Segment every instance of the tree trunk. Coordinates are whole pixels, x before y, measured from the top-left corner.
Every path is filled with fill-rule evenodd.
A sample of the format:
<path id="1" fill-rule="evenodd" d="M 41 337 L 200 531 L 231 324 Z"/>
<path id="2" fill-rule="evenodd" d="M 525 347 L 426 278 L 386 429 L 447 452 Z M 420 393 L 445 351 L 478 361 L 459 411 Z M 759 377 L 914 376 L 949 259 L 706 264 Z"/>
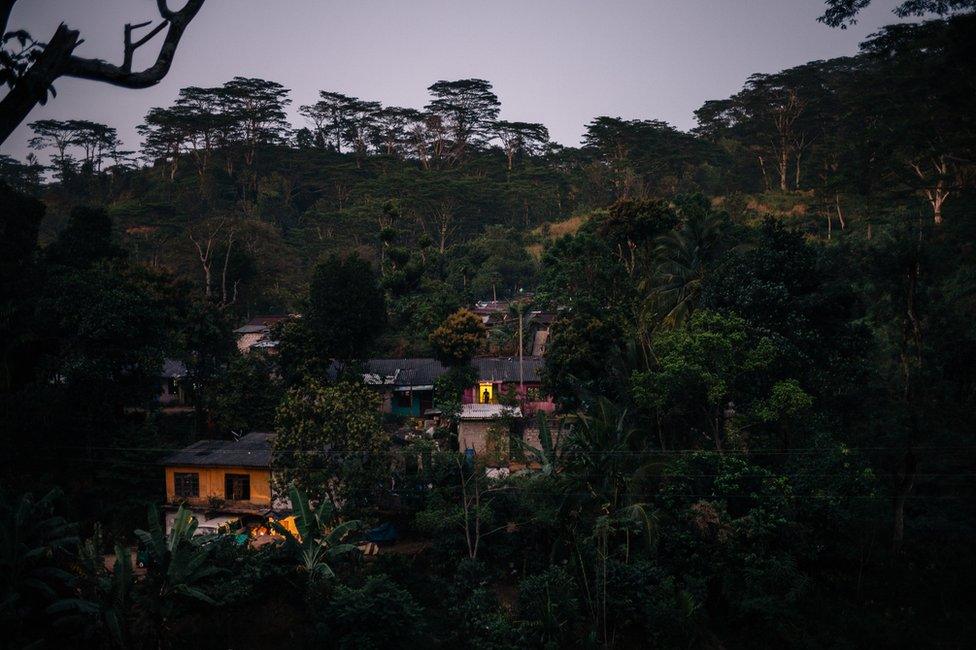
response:
<path id="1" fill-rule="evenodd" d="M 904 539 L 905 505 L 908 497 L 913 487 L 918 462 L 910 448 L 903 457 L 903 464 L 894 500 L 894 522 L 892 544 L 892 552 L 898 555 L 903 545 Z"/>
<path id="2" fill-rule="evenodd" d="M 787 180 L 788 176 L 789 150 L 786 146 L 782 147 L 777 165 L 779 178 L 779 189 L 784 192 L 788 191 L 788 184 Z"/>
<path id="3" fill-rule="evenodd" d="M 79 32 L 70 29 L 62 23 L 34 63 L 0 102 L 0 143 L 4 142 L 23 121 L 37 104 L 46 102 L 48 90 L 56 79 L 63 74 L 73 51 L 80 43 Z"/>
<path id="4" fill-rule="evenodd" d="M 759 165 L 761 170 L 763 182 L 763 191 L 768 191 L 770 188 L 769 181 L 765 165 L 763 156 L 759 155 L 761 156 L 757 156 Z"/>

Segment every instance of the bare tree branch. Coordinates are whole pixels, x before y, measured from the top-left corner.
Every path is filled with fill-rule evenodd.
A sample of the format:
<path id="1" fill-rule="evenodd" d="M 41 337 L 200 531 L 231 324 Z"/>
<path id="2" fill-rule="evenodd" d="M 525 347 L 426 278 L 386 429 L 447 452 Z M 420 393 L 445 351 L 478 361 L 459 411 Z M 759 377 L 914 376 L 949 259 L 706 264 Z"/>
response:
<path id="1" fill-rule="evenodd" d="M 152 21 L 148 21 L 134 25 L 126 24 L 124 28 L 124 57 L 121 69 L 127 72 L 131 72 L 131 68 L 133 56 L 136 49 L 150 40 L 157 34 L 167 25 L 167 21 L 162 22 L 153 29 L 145 36 L 133 44 L 131 40 L 131 34 L 133 30 L 141 28 L 150 25 Z"/>
<path id="2" fill-rule="evenodd" d="M 0 102 L 0 145 L 27 116 L 37 103 L 44 104 L 47 98 L 47 94 L 54 80 L 60 76 L 73 51 L 81 42 L 78 31 L 72 30 L 62 23 L 36 60 Z"/>
<path id="3" fill-rule="evenodd" d="M 140 72 L 132 72 L 126 69 L 124 61 L 122 66 L 117 66 L 98 59 L 89 59 L 72 56 L 63 75 L 79 78 L 100 81 L 128 88 L 145 88 L 154 85 L 164 78 L 172 63 L 177 47 L 185 29 L 203 5 L 204 0 L 189 0 L 182 10 L 175 12 L 168 9 L 165 0 L 158 0 L 157 5 L 164 22 L 135 44 L 126 43 L 124 54 L 131 65 L 132 51 L 145 43 L 168 24 L 169 28 L 155 62 L 151 66 Z M 127 37 L 133 27 L 126 29 Z"/>
<path id="4" fill-rule="evenodd" d="M 157 0 L 157 7 L 163 21 L 138 40 L 132 41 L 133 30 L 148 26 L 151 22 L 126 25 L 124 30 L 123 59 L 121 66 L 117 66 L 98 59 L 89 59 L 75 56 L 73 52 L 82 42 L 78 31 L 70 29 L 62 23 L 33 63 L 0 102 L 0 145 L 4 142 L 37 104 L 45 102 L 49 91 L 53 93 L 52 85 L 61 75 L 104 82 L 127 88 L 145 88 L 154 85 L 164 78 L 171 66 L 177 47 L 186 28 L 199 11 L 205 0 L 190 0 L 178 11 L 172 11 L 165 0 Z M 142 71 L 132 72 L 131 68 L 134 52 L 162 31 L 164 27 L 169 27 L 154 63 Z M 16 0 L 0 0 L 0 33 L 4 33 Z"/>

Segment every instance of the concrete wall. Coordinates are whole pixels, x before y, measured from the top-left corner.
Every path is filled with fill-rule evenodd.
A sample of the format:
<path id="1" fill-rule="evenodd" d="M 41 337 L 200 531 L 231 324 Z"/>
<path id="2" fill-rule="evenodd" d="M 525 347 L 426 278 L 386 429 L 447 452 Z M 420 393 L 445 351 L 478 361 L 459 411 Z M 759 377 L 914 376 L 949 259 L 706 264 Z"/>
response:
<path id="1" fill-rule="evenodd" d="M 459 423 L 458 431 L 459 448 L 462 452 L 467 449 L 473 449 L 476 457 L 479 457 L 487 463 L 496 464 L 507 460 L 509 449 L 509 436 L 506 425 L 499 421 L 487 420 L 463 420 Z"/>
<path id="2" fill-rule="evenodd" d="M 165 467 L 166 495 L 167 502 L 172 503 L 182 500 L 175 495 L 174 473 L 197 473 L 199 477 L 199 497 L 186 500 L 190 505 L 204 507 L 208 506 L 208 498 L 213 497 L 225 500 L 225 474 L 246 474 L 250 476 L 250 501 L 226 501 L 227 505 L 231 507 L 241 506 L 245 508 L 252 507 L 256 509 L 270 507 L 272 500 L 270 482 L 271 474 L 270 469 L 221 467 Z"/>

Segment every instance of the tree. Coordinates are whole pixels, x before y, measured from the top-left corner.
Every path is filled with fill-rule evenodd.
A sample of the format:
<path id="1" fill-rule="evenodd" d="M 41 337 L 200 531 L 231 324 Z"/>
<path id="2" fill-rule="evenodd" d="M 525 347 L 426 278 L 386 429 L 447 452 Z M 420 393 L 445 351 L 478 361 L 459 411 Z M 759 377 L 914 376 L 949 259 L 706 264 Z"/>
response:
<path id="1" fill-rule="evenodd" d="M 86 120 L 70 120 L 69 123 L 75 133 L 73 140 L 76 145 L 82 147 L 84 154 L 82 169 L 88 175 L 99 173 L 104 159 L 112 152 L 116 150 L 120 144 L 116 129 L 106 125 Z"/>
<path id="2" fill-rule="evenodd" d="M 377 650 L 393 650 L 397 648 L 426 646 L 425 634 L 428 623 L 425 611 L 408 591 L 399 586 L 384 574 L 369 575 L 362 585 L 357 587 L 342 585 L 338 586 L 329 604 L 323 608 L 323 637 L 338 648 L 373 648 Z"/>
<path id="3" fill-rule="evenodd" d="M 279 406 L 276 417 L 273 465 L 278 473 L 276 483 L 280 486 L 294 486 L 316 499 L 326 497 L 334 504 L 342 503 L 349 510 L 364 501 L 377 487 L 375 480 L 388 468 L 385 464 L 388 438 L 381 428 L 378 395 L 360 383 L 341 382 L 328 386 L 314 379 L 309 380 L 288 390 Z"/>
<path id="4" fill-rule="evenodd" d="M 512 171 L 515 157 L 519 155 L 535 155 L 539 152 L 540 148 L 548 143 L 549 137 L 548 129 L 543 124 L 522 122 L 497 121 L 495 125 L 495 132 L 501 142 L 506 155 L 508 171 Z"/>
<path id="5" fill-rule="evenodd" d="M 712 271 L 727 248 L 728 219 L 726 215 L 712 212 L 705 204 L 689 211 L 680 227 L 659 237 L 654 254 L 656 264 L 649 285 L 651 290 L 646 307 L 653 325 L 672 326 L 690 316 L 698 303 L 703 285 L 708 273 Z"/>
<path id="6" fill-rule="evenodd" d="M 67 152 L 68 148 L 75 144 L 76 131 L 73 124 L 69 121 L 47 119 L 30 123 L 29 126 L 34 134 L 29 143 L 30 148 L 37 150 L 42 150 L 53 146 L 57 153 L 53 155 L 55 173 L 60 180 L 67 181 L 75 170 L 75 160 Z"/>
<path id="7" fill-rule="evenodd" d="M 479 317 L 469 310 L 462 308 L 452 314 L 437 328 L 430 334 L 430 342 L 436 358 L 446 365 L 452 367 L 460 367 L 468 365 L 473 357 L 484 343 L 487 332 L 484 325 Z"/>
<path id="8" fill-rule="evenodd" d="M 0 331 L 2 368 L 0 376 L 0 395 L 8 394 L 22 387 L 32 378 L 38 355 L 35 347 L 38 333 L 34 327 L 37 292 L 41 271 L 38 262 L 38 233 L 46 208 L 39 200 L 22 195 L 0 181 L 0 202 L 2 214 L 0 221 Z"/>
<path id="9" fill-rule="evenodd" d="M 433 98 L 425 108 L 430 112 L 440 117 L 450 131 L 451 141 L 451 159 L 457 163 L 465 156 L 469 148 L 478 148 L 484 145 L 491 136 L 491 130 L 500 109 L 500 103 L 489 82 L 481 79 L 465 79 L 454 81 L 439 81 L 431 85 L 428 89 Z"/>
<path id="10" fill-rule="evenodd" d="M 375 134 L 377 126 L 377 115 L 381 107 L 379 102 L 355 100 L 350 106 L 350 113 L 347 130 L 344 135 L 346 141 L 357 155 L 358 164 L 361 165 L 361 159 L 367 155 L 369 146 L 375 139 Z"/>
<path id="11" fill-rule="evenodd" d="M 222 431 L 238 432 L 265 431 L 273 429 L 276 411 L 283 394 L 280 379 L 276 378 L 273 364 L 259 352 L 253 351 L 246 355 L 236 355 L 230 359 L 222 376 L 211 385 L 207 402 L 216 425 Z"/>
<path id="12" fill-rule="evenodd" d="M 203 180 L 209 169 L 213 155 L 218 147 L 227 145 L 233 126 L 231 116 L 226 111 L 224 91 L 220 88 L 185 87 L 180 89 L 179 96 L 172 110 L 186 139 L 187 144 L 196 164 L 199 176 Z"/>
<path id="13" fill-rule="evenodd" d="M 244 162 L 249 167 L 253 165 L 257 149 L 261 145 L 277 144 L 282 143 L 289 128 L 284 109 L 292 102 L 287 96 L 291 92 L 276 82 L 255 78 L 247 78 L 238 76 L 223 84 L 218 91 L 219 101 L 226 118 L 231 126 L 231 140 L 243 147 Z"/>
<path id="14" fill-rule="evenodd" d="M 346 140 L 346 136 L 358 102 L 357 98 L 334 92 L 320 91 L 319 95 L 320 100 L 312 105 L 303 105 L 300 109 L 300 114 L 307 119 L 316 135 L 317 142 L 321 142 L 322 147 L 331 146 L 338 153 L 342 153 L 342 145 Z"/>
<path id="15" fill-rule="evenodd" d="M 373 146 L 388 155 L 395 156 L 403 156 L 409 146 L 410 132 L 410 127 L 421 120 L 421 113 L 414 109 L 395 107 L 384 107 L 375 114 L 376 126 L 373 132 Z"/>
<path id="16" fill-rule="evenodd" d="M 903 18 L 910 16 L 923 16 L 927 14 L 936 14 L 942 16 L 958 12 L 969 11 L 976 7 L 976 3 L 972 0 L 904 0 L 891 11 L 897 16 Z M 833 27 L 839 27 L 844 30 L 850 25 L 855 24 L 857 14 L 869 5 L 872 0 L 826 0 L 827 9 L 818 21 Z"/>
<path id="17" fill-rule="evenodd" d="M 120 260 L 126 258 L 126 252 L 116 244 L 113 229 L 113 222 L 105 210 L 85 207 L 76 207 L 70 214 L 67 224 L 59 234 L 57 239 L 47 247 L 46 254 L 49 261 L 55 264 L 82 270 L 89 269 L 103 261 Z"/>
<path id="18" fill-rule="evenodd" d="M 332 255 L 315 266 L 310 283 L 307 306 L 302 322 L 307 324 L 307 329 L 319 347 L 318 352 L 321 358 L 334 358 L 342 360 L 364 359 L 368 357 L 369 349 L 386 325 L 386 312 L 385 299 L 376 277 L 368 262 L 355 255 L 344 258 Z"/>
<path id="19" fill-rule="evenodd" d="M 589 395 L 603 395 L 615 399 L 621 396 L 625 379 L 621 376 L 625 371 L 623 360 L 624 352 L 624 334 L 619 322 L 605 310 L 589 305 L 584 305 L 560 316 L 552 326 L 542 376 L 543 387 L 545 394 L 553 395 L 562 406 L 575 407 Z"/>
<path id="20" fill-rule="evenodd" d="M 194 247 L 203 272 L 204 299 L 214 302 L 221 308 L 227 308 L 236 303 L 243 273 L 231 263 L 240 255 L 240 245 L 235 249 L 235 239 L 242 224 L 233 222 L 229 224 L 225 218 L 217 218 L 200 224 L 196 227 L 187 229 L 187 235 Z"/>
<path id="21" fill-rule="evenodd" d="M 152 23 L 126 24 L 124 31 L 123 61 L 119 67 L 99 59 L 89 59 L 76 56 L 73 52 L 83 42 L 78 31 L 72 30 L 62 23 L 48 42 L 42 45 L 32 40 L 26 32 L 20 31 L 20 43 L 32 42 L 28 58 L 10 54 L 4 49 L 0 64 L 0 82 L 10 86 L 10 90 L 0 102 L 0 144 L 4 141 L 25 118 L 37 103 L 44 104 L 54 81 L 63 76 L 99 81 L 127 88 L 145 88 L 157 84 L 168 72 L 184 32 L 203 5 L 204 0 L 188 0 L 182 9 L 175 11 L 169 9 L 167 0 L 157 0 L 157 7 L 162 21 L 137 41 L 132 41 L 132 31 L 148 26 Z M 166 34 L 154 63 L 142 71 L 132 72 L 133 57 L 136 50 L 147 43 L 165 27 Z M 3 0 L 0 4 L 0 34 L 4 35 L 2 44 L 6 49 L 9 17 L 17 0 Z"/>
<path id="22" fill-rule="evenodd" d="M 149 110 L 142 125 L 137 126 L 137 132 L 143 137 L 142 150 L 144 156 L 154 163 L 158 161 L 169 162 L 169 180 L 174 181 L 179 167 L 180 156 L 189 137 L 183 116 L 177 109 L 166 109 L 157 107 Z"/>

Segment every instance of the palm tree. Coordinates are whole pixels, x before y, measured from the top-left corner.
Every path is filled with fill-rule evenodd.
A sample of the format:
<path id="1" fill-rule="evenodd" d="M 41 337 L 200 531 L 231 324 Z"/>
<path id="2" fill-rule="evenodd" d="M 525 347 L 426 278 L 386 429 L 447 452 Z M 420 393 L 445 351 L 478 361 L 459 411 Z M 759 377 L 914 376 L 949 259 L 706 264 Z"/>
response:
<path id="1" fill-rule="evenodd" d="M 568 470 L 581 488 L 607 507 L 614 509 L 621 498 L 626 480 L 629 474 L 627 465 L 631 440 L 634 430 L 629 424 L 627 409 L 619 407 L 605 397 L 598 397 L 594 406 L 589 413 L 581 411 L 572 417 L 569 436 L 566 447 Z"/>
<path id="2" fill-rule="evenodd" d="M 654 256 L 658 261 L 653 275 L 643 288 L 649 295 L 646 311 L 664 325 L 671 327 L 687 320 L 697 305 L 706 274 L 726 249 L 724 237 L 727 220 L 724 215 L 709 211 L 693 211 L 680 227 L 658 238 Z"/>

